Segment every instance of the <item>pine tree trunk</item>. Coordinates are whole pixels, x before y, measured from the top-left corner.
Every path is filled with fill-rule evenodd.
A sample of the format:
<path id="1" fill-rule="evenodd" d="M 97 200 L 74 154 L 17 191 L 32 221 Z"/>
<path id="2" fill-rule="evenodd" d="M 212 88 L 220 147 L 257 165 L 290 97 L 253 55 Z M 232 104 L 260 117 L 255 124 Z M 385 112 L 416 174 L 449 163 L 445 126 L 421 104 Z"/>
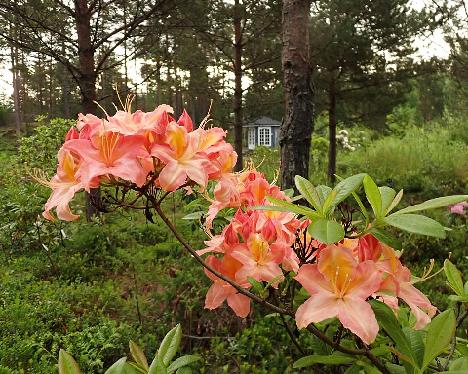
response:
<path id="1" fill-rule="evenodd" d="M 241 18 L 239 0 L 235 0 L 234 11 L 234 30 L 235 34 L 234 55 L 234 69 L 235 81 L 234 104 L 234 142 L 235 150 L 238 155 L 237 162 L 234 170 L 239 171 L 243 169 L 243 127 L 242 86 L 242 41 Z"/>
<path id="2" fill-rule="evenodd" d="M 12 46 L 10 50 L 11 50 L 11 65 L 13 89 L 13 99 L 14 111 L 15 127 L 17 139 L 19 141 L 21 134 L 21 121 L 19 91 L 17 64 L 18 55 L 17 48 Z"/>
<path id="3" fill-rule="evenodd" d="M 95 70 L 95 52 L 91 37 L 91 15 L 88 8 L 87 0 L 75 0 L 76 8 L 76 27 L 78 39 L 78 53 L 80 73 L 78 80 L 82 96 L 82 109 L 84 113 L 96 114 L 97 110 L 97 106 L 95 102 L 97 98 L 96 89 L 96 80 L 97 78 Z"/>
<path id="4" fill-rule="evenodd" d="M 329 130 L 329 141 L 328 164 L 328 177 L 331 183 L 335 183 L 336 165 L 336 127 L 337 122 L 336 117 L 336 93 L 335 80 L 336 79 L 332 78 L 330 83 L 329 90 L 329 106 L 328 110 L 329 124 L 328 123 Z"/>
<path id="5" fill-rule="evenodd" d="M 95 51 L 91 37 L 91 15 L 88 7 L 87 0 L 75 0 L 76 13 L 75 18 L 78 41 L 78 54 L 80 73 L 78 78 L 78 82 L 82 96 L 82 111 L 86 114 L 97 114 L 97 109 L 96 101 L 97 97 L 96 86 L 95 56 Z M 91 189 L 90 193 L 86 193 L 86 216 L 88 221 L 98 214 L 96 206 L 99 199 L 99 188 Z"/>
<path id="6" fill-rule="evenodd" d="M 285 105 L 285 114 L 280 133 L 281 159 L 281 188 L 286 189 L 294 186 L 294 176 L 299 175 L 308 178 L 311 137 L 313 129 L 313 92 L 311 80 L 311 72 L 309 46 L 309 22 L 310 0 L 283 0 L 282 21 L 283 28 L 282 33 L 282 61 L 284 81 Z"/>

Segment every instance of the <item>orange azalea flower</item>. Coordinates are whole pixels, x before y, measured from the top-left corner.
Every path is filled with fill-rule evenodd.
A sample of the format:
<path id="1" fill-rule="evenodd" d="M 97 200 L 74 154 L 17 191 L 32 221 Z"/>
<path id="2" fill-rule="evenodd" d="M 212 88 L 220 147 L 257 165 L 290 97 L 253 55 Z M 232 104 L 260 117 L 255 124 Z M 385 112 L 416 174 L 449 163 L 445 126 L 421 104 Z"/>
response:
<path id="1" fill-rule="evenodd" d="M 47 219 L 52 221 L 55 219 L 50 211 L 54 208 L 56 208 L 58 218 L 62 220 L 70 221 L 78 219 L 79 215 L 73 214 L 70 209 L 69 203 L 77 192 L 85 187 L 77 177 L 77 172 L 78 172 L 81 160 L 71 152 L 62 148 L 58 154 L 59 163 L 57 173 L 49 182 L 39 179 L 36 180 L 52 189 L 52 193 L 45 205 L 45 209 L 42 215 Z M 91 182 L 91 187 L 98 187 L 98 182 L 96 179 Z"/>
<path id="2" fill-rule="evenodd" d="M 205 274 L 214 282 L 207 292 L 205 303 L 205 308 L 210 309 L 216 309 L 226 300 L 228 304 L 237 316 L 244 318 L 250 313 L 250 299 L 245 295 L 238 293 L 238 291 L 228 283 L 217 277 L 205 268 Z M 215 269 L 230 279 L 234 280 L 236 273 L 242 265 L 241 263 L 231 256 L 225 255 L 221 260 L 213 256 L 210 256 L 206 259 L 206 263 L 210 265 Z M 248 288 L 249 286 L 248 282 L 241 284 L 243 287 Z"/>
<path id="3" fill-rule="evenodd" d="M 304 286 L 311 296 L 307 301 L 298 308 L 295 318 L 298 327 L 303 328 L 314 322 L 320 322 L 328 318 L 337 317 L 345 327 L 361 338 L 365 343 L 369 344 L 374 341 L 379 329 L 374 313 L 366 299 L 379 289 L 381 276 L 373 262 L 369 261 L 358 263 L 349 250 L 333 245 L 329 245 L 320 252 L 318 264 L 306 264 L 301 267 L 295 279 Z"/>

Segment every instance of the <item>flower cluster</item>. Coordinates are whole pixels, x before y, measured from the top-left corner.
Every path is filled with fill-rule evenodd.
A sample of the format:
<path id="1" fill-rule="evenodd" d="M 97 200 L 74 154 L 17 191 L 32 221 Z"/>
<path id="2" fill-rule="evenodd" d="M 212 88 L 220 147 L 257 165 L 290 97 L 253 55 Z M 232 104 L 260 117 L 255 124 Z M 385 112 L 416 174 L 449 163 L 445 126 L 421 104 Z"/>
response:
<path id="1" fill-rule="evenodd" d="M 79 216 L 71 212 L 69 204 L 75 193 L 83 189 L 87 191 L 106 183 L 118 183 L 131 184 L 140 187 L 149 182 L 165 191 L 170 192 L 190 184 L 197 184 L 205 188 L 209 180 L 223 178 L 224 174 L 230 172 L 238 157 L 231 145 L 224 140 L 226 133 L 220 128 L 212 128 L 206 129 L 202 126 L 194 130 L 192 120 L 185 111 L 177 121 L 171 116 L 173 109 L 167 105 L 161 105 L 151 112 L 143 112 L 117 111 L 115 115 L 102 119 L 92 115 L 80 115 L 76 127 L 71 128 L 67 134 L 66 139 L 58 154 L 59 161 L 56 175 L 49 182 L 45 182 L 53 191 L 45 206 L 44 217 L 51 220 L 54 218 L 50 211 L 55 208 L 60 219 L 67 220 L 76 220 Z"/>
<path id="2" fill-rule="evenodd" d="M 246 288 L 250 287 L 249 278 L 259 281 L 269 282 L 273 287 L 277 288 L 279 283 L 284 279 L 283 271 L 297 271 L 299 267 L 299 260 L 292 249 L 297 230 L 304 224 L 291 213 L 271 211 L 253 210 L 252 206 L 267 205 L 266 197 L 270 196 L 282 200 L 287 200 L 286 195 L 276 186 L 270 184 L 263 175 L 251 168 L 243 172 L 229 175 L 219 181 L 214 193 L 219 199 L 212 202 L 209 212 L 208 226 L 222 207 L 237 207 L 238 209 L 230 223 L 223 230 L 221 234 L 213 236 L 209 241 L 205 242 L 209 247 L 197 252 L 201 255 L 212 252 L 219 254 L 220 258 L 210 254 L 206 261 L 222 274 Z M 218 308 L 225 299 L 238 316 L 244 317 L 250 312 L 250 299 L 238 293 L 236 289 L 226 282 L 206 271 L 207 275 L 214 281 L 206 296 L 205 307 L 211 309 Z"/>

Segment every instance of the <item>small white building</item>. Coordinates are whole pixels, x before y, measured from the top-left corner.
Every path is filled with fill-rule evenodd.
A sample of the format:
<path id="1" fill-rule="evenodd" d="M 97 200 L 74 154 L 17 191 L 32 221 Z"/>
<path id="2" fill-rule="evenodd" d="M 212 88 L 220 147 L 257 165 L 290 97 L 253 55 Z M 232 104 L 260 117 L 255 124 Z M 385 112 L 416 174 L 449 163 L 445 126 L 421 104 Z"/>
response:
<path id="1" fill-rule="evenodd" d="M 263 146 L 267 147 L 272 148 L 279 146 L 279 134 L 281 122 L 264 116 L 259 118 L 252 122 L 248 123 L 244 125 L 244 144 L 247 144 L 248 149 L 251 150 L 255 149 L 256 146 Z"/>

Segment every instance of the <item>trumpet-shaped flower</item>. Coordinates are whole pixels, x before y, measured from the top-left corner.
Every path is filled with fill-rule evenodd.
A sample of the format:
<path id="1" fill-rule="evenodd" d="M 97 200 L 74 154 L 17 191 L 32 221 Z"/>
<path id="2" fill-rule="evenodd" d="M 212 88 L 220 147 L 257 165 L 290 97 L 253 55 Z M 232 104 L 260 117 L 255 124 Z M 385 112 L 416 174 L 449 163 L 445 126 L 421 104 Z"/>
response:
<path id="1" fill-rule="evenodd" d="M 404 300 L 410 308 L 416 319 L 415 329 L 420 329 L 427 325 L 436 312 L 436 308 L 432 305 L 427 297 L 423 293 L 413 286 L 411 279 L 411 273 L 409 269 L 402 265 L 394 250 L 386 246 L 383 246 L 383 260 L 377 264 L 384 272 L 386 276 L 383 281 L 378 292 L 382 292 L 386 295 L 390 294 Z"/>
<path id="2" fill-rule="evenodd" d="M 150 157 L 145 147 L 145 137 L 138 135 L 133 135 L 125 136 L 121 134 L 113 132 L 104 132 L 99 135 L 95 135 L 91 140 L 81 139 L 77 139 L 71 140 L 65 143 L 64 148 L 77 154 L 81 157 L 82 161 L 78 175 L 86 190 L 92 189 L 92 181 L 101 176 L 120 178 L 134 183 L 139 186 L 143 185 L 148 174 L 142 166 L 141 160 Z"/>
<path id="3" fill-rule="evenodd" d="M 157 157 L 166 165 L 160 173 L 158 180 L 160 186 L 167 191 L 173 191 L 185 184 L 188 178 L 203 187 L 207 184 L 209 174 L 216 171 L 215 167 L 208 159 L 205 153 L 199 152 L 200 140 L 200 134 L 196 132 L 187 132 L 186 128 L 175 123 L 170 123 L 167 127 L 165 142 L 167 144 L 154 144 L 151 150 L 151 155 Z"/>
<path id="4" fill-rule="evenodd" d="M 350 251 L 346 248 L 330 245 L 321 251 L 317 264 L 306 264 L 301 267 L 295 279 L 302 284 L 311 296 L 306 302 L 299 307 L 296 313 L 296 323 L 299 328 L 303 328 L 314 322 L 320 322 L 328 318 L 337 317 L 345 327 L 361 338 L 365 343 L 369 344 L 374 341 L 379 328 L 370 304 L 365 301 L 370 296 L 380 287 L 380 275 L 373 262 L 369 261 L 358 263 Z"/>
<path id="5" fill-rule="evenodd" d="M 73 214 L 70 209 L 69 203 L 73 198 L 76 192 L 84 188 L 83 184 L 81 182 L 77 177 L 77 173 L 80 165 L 80 160 L 69 151 L 62 148 L 58 153 L 59 163 L 56 175 L 48 182 L 41 180 L 39 181 L 52 189 L 52 193 L 45 205 L 45 209 L 42 215 L 49 220 L 54 220 L 54 218 L 50 211 L 54 208 L 56 208 L 58 218 L 62 220 L 70 221 L 78 219 L 79 215 Z M 97 187 L 98 183 L 96 179 L 90 184 L 94 187 Z"/>
<path id="6" fill-rule="evenodd" d="M 205 268 L 206 275 L 214 282 L 208 290 L 205 301 L 205 308 L 210 309 L 216 309 L 226 300 L 228 304 L 237 316 L 244 318 L 250 313 L 250 299 L 245 295 L 238 293 L 238 291 L 227 282 L 219 278 Z M 207 264 L 212 266 L 216 270 L 230 279 L 235 280 L 235 275 L 236 273 L 242 265 L 236 259 L 226 254 L 221 260 L 213 256 L 209 256 L 206 260 Z M 242 283 L 242 287 L 248 287 L 249 283 Z"/>

